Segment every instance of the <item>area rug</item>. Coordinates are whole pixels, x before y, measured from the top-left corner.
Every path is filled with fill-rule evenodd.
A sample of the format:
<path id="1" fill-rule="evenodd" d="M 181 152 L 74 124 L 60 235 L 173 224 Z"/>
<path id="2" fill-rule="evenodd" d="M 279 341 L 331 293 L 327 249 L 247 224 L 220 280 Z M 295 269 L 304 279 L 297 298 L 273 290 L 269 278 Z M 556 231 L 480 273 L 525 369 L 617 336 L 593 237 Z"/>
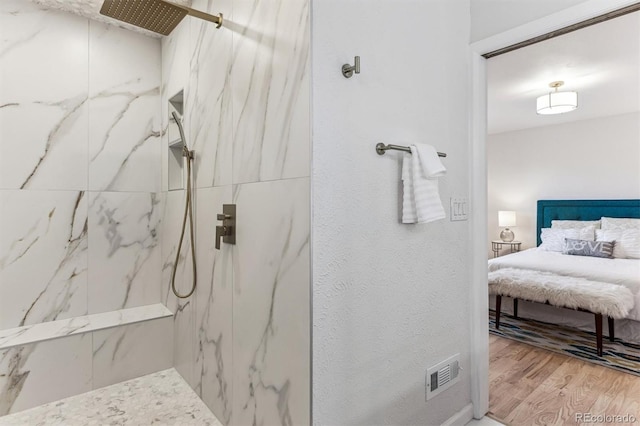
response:
<path id="1" fill-rule="evenodd" d="M 609 341 L 606 331 L 603 340 L 603 355 L 598 357 L 596 349 L 596 337 L 594 333 L 523 318 L 517 319 L 509 315 L 501 314 L 499 331 L 495 329 L 495 312 L 490 310 L 489 321 L 489 332 L 495 335 L 529 344 L 540 348 L 563 354 L 628 373 L 640 376 L 640 345 L 623 342 L 616 338 L 614 342 Z"/>

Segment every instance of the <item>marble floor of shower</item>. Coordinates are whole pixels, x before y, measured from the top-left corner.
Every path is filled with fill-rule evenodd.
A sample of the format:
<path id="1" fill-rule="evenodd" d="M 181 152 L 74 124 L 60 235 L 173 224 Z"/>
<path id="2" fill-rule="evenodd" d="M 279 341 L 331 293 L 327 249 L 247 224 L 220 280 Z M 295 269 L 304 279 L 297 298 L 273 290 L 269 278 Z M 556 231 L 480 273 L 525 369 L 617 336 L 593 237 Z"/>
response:
<path id="1" fill-rule="evenodd" d="M 222 424 L 189 386 L 175 369 L 169 369 L 145 376 L 46 404 L 0 418 L 0 426 L 38 426 L 61 425 L 68 426 L 137 425 L 222 426 Z"/>

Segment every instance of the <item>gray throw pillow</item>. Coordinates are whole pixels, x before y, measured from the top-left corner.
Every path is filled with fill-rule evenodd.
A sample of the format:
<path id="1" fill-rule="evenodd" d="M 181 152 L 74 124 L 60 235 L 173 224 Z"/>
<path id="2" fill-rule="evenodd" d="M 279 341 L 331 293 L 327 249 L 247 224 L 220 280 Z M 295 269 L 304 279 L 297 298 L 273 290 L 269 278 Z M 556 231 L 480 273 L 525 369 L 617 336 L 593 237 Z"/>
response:
<path id="1" fill-rule="evenodd" d="M 608 258 L 612 258 L 615 241 L 594 241 L 574 239 L 565 238 L 565 242 L 563 254 Z"/>

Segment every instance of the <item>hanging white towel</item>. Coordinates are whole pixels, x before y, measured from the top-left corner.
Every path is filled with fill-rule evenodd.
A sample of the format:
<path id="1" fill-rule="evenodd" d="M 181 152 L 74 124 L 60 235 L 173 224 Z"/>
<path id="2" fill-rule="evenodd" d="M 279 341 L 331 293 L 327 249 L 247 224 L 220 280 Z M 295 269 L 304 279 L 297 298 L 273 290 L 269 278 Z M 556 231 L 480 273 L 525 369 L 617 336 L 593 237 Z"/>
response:
<path id="1" fill-rule="evenodd" d="M 438 188 L 438 178 L 444 175 L 446 171 L 438 156 L 437 152 L 432 146 L 424 144 L 410 145 L 411 154 L 404 154 L 402 175 L 403 183 L 403 206 L 402 223 L 426 223 L 441 219 L 446 217 L 440 198 Z"/>

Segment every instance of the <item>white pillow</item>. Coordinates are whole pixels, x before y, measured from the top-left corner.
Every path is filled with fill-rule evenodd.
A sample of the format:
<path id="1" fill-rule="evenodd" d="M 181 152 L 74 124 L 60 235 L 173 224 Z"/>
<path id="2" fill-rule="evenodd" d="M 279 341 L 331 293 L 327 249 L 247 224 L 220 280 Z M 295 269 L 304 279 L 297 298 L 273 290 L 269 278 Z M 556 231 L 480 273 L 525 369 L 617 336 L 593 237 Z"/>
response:
<path id="1" fill-rule="evenodd" d="M 602 217 L 601 220 L 602 224 L 601 229 L 606 230 L 636 229 L 640 229 L 640 219 L 636 218 L 616 218 Z"/>
<path id="2" fill-rule="evenodd" d="M 615 241 L 613 255 L 614 258 L 627 258 L 640 259 L 640 229 L 624 229 L 620 230 L 596 230 L 596 241 Z"/>
<path id="3" fill-rule="evenodd" d="M 570 220 L 551 220 L 551 229 L 568 229 L 581 228 L 589 226 L 594 226 L 596 230 L 601 228 L 601 221 L 599 220 L 592 221 Z"/>
<path id="4" fill-rule="evenodd" d="M 539 248 L 546 251 L 551 251 L 562 252 L 565 244 L 565 238 L 574 239 L 594 241 L 595 239 L 595 226 L 589 226 L 584 228 L 562 229 L 542 228 L 541 233 L 541 240 L 542 242 Z"/>

